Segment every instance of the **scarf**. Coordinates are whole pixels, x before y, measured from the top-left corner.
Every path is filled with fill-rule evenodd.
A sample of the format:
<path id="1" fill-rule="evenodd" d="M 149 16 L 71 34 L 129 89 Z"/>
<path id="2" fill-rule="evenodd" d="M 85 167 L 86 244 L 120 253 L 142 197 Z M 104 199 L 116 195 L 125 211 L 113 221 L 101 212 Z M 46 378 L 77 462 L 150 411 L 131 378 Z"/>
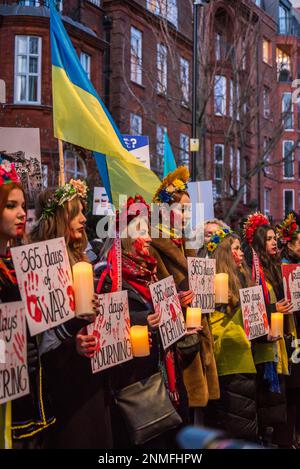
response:
<path id="1" fill-rule="evenodd" d="M 157 281 L 156 273 L 157 267 L 157 262 L 155 258 L 150 256 L 141 256 L 135 255 L 126 251 L 122 251 L 122 275 L 125 281 L 131 285 L 147 302 L 151 302 L 151 296 L 149 288 L 149 285 Z"/>

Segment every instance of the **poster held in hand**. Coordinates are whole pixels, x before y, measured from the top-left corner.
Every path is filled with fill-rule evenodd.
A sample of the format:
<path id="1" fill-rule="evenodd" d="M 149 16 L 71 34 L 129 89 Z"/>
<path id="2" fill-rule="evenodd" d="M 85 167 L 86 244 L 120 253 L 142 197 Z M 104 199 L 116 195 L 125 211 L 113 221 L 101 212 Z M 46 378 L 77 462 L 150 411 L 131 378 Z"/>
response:
<path id="1" fill-rule="evenodd" d="M 180 339 L 186 335 L 186 329 L 182 311 L 173 276 L 170 276 L 149 286 L 154 308 L 156 313 L 161 313 L 161 320 L 159 326 L 160 334 L 163 346 L 165 350 Z"/>
<path id="2" fill-rule="evenodd" d="M 33 336 L 63 323 L 74 317 L 75 305 L 71 271 L 64 238 L 58 238 L 45 241 L 12 248 L 11 251 L 21 296 L 25 306 L 26 318 L 31 336 Z"/>
<path id="3" fill-rule="evenodd" d="M 283 283 L 284 289 L 285 299 L 291 302 L 293 306 L 292 310 L 289 312 L 292 313 L 300 310 L 300 264 L 283 264 L 281 267 L 282 271 Z"/>
<path id="4" fill-rule="evenodd" d="M 239 290 L 240 296 L 243 319 L 243 323 L 245 332 L 248 340 L 252 340 L 259 337 L 266 335 L 269 331 L 269 326 L 266 309 L 263 293 L 262 286 L 255 286 L 253 287 L 245 288 Z"/>
<path id="5" fill-rule="evenodd" d="M 203 314 L 213 312 L 215 308 L 215 291 L 214 282 L 216 271 L 216 263 L 215 259 L 205 259 L 193 257 L 187 257 L 188 265 L 189 283 L 189 287 L 195 294 L 190 307 L 197 308 L 201 308 Z"/>
<path id="6" fill-rule="evenodd" d="M 23 302 L 20 301 L 0 304 L 0 404 L 22 397 L 29 394 L 29 382 L 27 360 L 27 348 L 26 327 L 25 310 Z"/>
<path id="7" fill-rule="evenodd" d="M 126 290 L 117 292 L 99 295 L 100 310 L 95 322 L 88 326 L 88 334 L 96 337 L 96 351 L 91 359 L 92 372 L 96 373 L 128 361 L 133 358 L 130 336 L 130 321 L 128 301 L 128 294 Z"/>

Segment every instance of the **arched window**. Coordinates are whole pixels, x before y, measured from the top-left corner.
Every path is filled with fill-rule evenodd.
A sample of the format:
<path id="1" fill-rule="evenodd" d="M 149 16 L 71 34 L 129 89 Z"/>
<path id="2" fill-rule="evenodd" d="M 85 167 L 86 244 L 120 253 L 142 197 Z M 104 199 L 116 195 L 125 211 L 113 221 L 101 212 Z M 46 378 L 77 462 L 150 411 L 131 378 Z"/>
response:
<path id="1" fill-rule="evenodd" d="M 67 150 L 64 152 L 65 158 L 65 173 L 66 181 L 68 181 L 73 178 L 74 179 L 86 179 L 87 175 L 87 170 L 86 165 L 82 157 L 78 155 L 75 151 Z"/>

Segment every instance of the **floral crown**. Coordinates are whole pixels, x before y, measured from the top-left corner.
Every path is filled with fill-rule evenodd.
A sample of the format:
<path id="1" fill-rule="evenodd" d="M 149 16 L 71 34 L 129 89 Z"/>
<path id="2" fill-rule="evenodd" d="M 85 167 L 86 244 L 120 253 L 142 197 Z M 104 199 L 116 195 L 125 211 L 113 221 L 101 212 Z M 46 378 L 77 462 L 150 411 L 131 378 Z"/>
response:
<path id="1" fill-rule="evenodd" d="M 47 218 L 54 215 L 54 213 L 59 206 L 63 206 L 67 201 L 71 201 L 77 196 L 83 200 L 86 200 L 88 187 L 85 181 L 71 179 L 70 182 L 61 187 L 57 189 L 52 197 L 48 199 L 47 203 L 42 212 L 41 218 Z"/>
<path id="2" fill-rule="evenodd" d="M 253 241 L 254 234 L 258 227 L 264 225 L 269 225 L 270 223 L 268 218 L 260 212 L 256 212 L 250 215 L 249 215 L 245 223 L 244 222 L 243 233 L 245 238 L 247 242 L 251 245 Z"/>
<path id="3" fill-rule="evenodd" d="M 0 155 L 0 186 L 1 186 L 5 184 L 16 182 L 14 183 L 20 183 L 20 179 L 17 172 L 15 168 L 15 165 Z"/>
<path id="4" fill-rule="evenodd" d="M 168 203 L 174 201 L 174 195 L 179 192 L 183 192 L 187 190 L 187 183 L 189 179 L 190 175 L 188 168 L 184 166 L 180 166 L 174 171 L 166 176 L 163 180 L 160 186 L 154 195 L 153 202 L 158 203 Z"/>
<path id="5" fill-rule="evenodd" d="M 296 238 L 297 238 L 297 234 L 300 230 L 299 227 L 296 222 L 295 216 L 293 213 L 289 213 L 280 226 L 280 224 L 276 227 L 276 231 L 280 240 L 282 244 L 286 244 Z"/>
<path id="6" fill-rule="evenodd" d="M 131 221 L 140 215 L 141 215 L 141 211 L 136 209 L 135 213 L 131 213 L 129 214 L 130 207 L 135 204 L 140 204 L 144 206 L 147 210 L 148 218 L 150 215 L 150 206 L 149 206 L 141 195 L 135 195 L 135 197 L 129 197 L 127 200 L 126 204 L 121 210 L 116 212 L 116 224 L 118 231 L 121 224 L 122 222 L 122 226 L 128 226 Z"/>
<path id="7" fill-rule="evenodd" d="M 207 250 L 212 253 L 213 252 L 214 252 L 219 245 L 224 239 L 224 238 L 233 233 L 233 232 L 231 229 L 227 228 L 221 228 L 213 234 L 207 244 Z"/>

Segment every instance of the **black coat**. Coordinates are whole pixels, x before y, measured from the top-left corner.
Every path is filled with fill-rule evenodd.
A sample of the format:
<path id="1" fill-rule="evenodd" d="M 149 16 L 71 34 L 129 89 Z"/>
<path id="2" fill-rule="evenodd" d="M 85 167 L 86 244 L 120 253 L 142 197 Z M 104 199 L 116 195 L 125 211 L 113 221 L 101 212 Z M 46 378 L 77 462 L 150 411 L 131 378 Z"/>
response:
<path id="1" fill-rule="evenodd" d="M 220 400 L 209 401 L 205 414 L 205 425 L 214 428 L 220 429 L 226 432 L 227 435 L 234 438 L 241 438 L 250 441 L 256 441 L 258 429 L 257 424 L 256 397 L 256 374 L 233 374 L 219 377 L 220 389 Z"/>

